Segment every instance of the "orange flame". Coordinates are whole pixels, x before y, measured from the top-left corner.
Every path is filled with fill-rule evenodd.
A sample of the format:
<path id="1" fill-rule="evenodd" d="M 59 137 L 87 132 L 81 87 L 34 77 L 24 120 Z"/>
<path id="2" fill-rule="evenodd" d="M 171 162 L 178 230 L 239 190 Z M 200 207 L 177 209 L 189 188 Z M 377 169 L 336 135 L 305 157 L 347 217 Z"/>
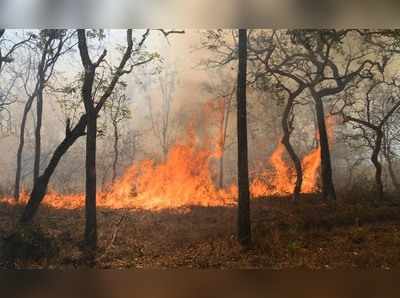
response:
<path id="1" fill-rule="evenodd" d="M 215 186 L 211 175 L 210 164 L 213 159 L 220 157 L 218 144 L 214 144 L 215 150 L 211 150 L 209 145 L 199 144 L 193 126 L 189 125 L 186 136 L 182 142 L 176 144 L 171 148 L 166 160 L 158 164 L 150 160 L 145 160 L 132 166 L 105 191 L 98 193 L 98 206 L 112 208 L 139 208 L 155 210 L 169 208 L 174 208 L 192 205 L 211 206 L 219 206 L 235 204 L 237 196 L 237 188 L 234 184 L 224 189 L 220 189 Z M 250 190 L 253 197 L 284 195 L 292 193 L 295 181 L 295 173 L 293 167 L 289 166 L 284 158 L 285 150 L 284 145 L 280 142 L 268 160 L 272 170 L 265 170 L 251 180 Z M 303 171 L 303 178 L 302 193 L 310 193 L 318 191 L 318 182 L 320 163 L 320 148 L 318 147 L 305 156 L 302 161 Z M 51 190 L 45 197 L 44 203 L 53 207 L 69 209 L 84 207 L 84 194 L 70 195 L 61 195 Z M 328 135 L 331 141 L 333 137 L 334 118 L 328 116 L 327 121 Z M 22 197 L 21 201 L 26 202 L 28 198 L 26 192 Z M 6 200 L 12 203 L 12 198 Z"/>

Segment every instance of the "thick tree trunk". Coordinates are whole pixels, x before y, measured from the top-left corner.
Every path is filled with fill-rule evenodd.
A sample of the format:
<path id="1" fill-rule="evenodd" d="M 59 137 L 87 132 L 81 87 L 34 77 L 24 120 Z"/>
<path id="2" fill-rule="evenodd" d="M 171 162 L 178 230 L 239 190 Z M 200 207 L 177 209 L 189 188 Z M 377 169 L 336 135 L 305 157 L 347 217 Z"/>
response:
<path id="1" fill-rule="evenodd" d="M 34 185 L 40 173 L 41 149 L 41 129 L 42 125 L 43 103 L 43 87 L 40 87 L 38 91 L 37 98 L 37 102 L 36 113 L 37 111 L 36 119 L 35 140 L 35 153 L 34 158 L 33 179 L 33 185 Z"/>
<path id="2" fill-rule="evenodd" d="M 285 147 L 294 165 L 296 173 L 296 180 L 293 192 L 293 198 L 296 202 L 299 199 L 302 185 L 303 177 L 301 161 L 299 158 L 290 142 L 291 130 L 289 126 L 289 116 L 291 112 L 293 105 L 293 101 L 290 97 L 288 100 L 283 114 L 282 121 L 283 136 L 281 142 Z"/>
<path id="3" fill-rule="evenodd" d="M 64 139 L 58 146 L 54 152 L 52 157 L 48 165 L 41 176 L 39 176 L 35 183 L 28 202 L 26 206 L 20 219 L 20 223 L 31 223 L 46 193 L 49 181 L 57 166 L 62 157 L 75 142 L 78 138 L 84 135 L 87 122 L 86 115 L 83 115 L 80 119 L 76 126 L 69 132 L 69 128 Z"/>
<path id="4" fill-rule="evenodd" d="M 93 113 L 88 114 L 87 130 L 86 143 L 86 176 L 85 211 L 86 218 L 85 231 L 85 243 L 87 248 L 91 250 L 95 250 L 97 246 L 97 230 L 96 207 L 96 146 L 97 124 L 97 115 L 93 110 Z"/>
<path id="5" fill-rule="evenodd" d="M 379 155 L 383 138 L 383 132 L 378 129 L 376 132 L 376 139 L 373 151 L 371 156 L 371 160 L 375 167 L 375 179 L 376 189 L 377 195 L 379 200 L 383 199 L 384 192 L 382 178 L 382 166 L 379 160 Z"/>
<path id="6" fill-rule="evenodd" d="M 25 132 L 27 117 L 30 110 L 35 97 L 35 96 L 31 95 L 26 102 L 22 117 L 20 131 L 19 141 L 19 145 L 17 151 L 17 159 L 16 172 L 14 188 L 14 197 L 17 202 L 19 200 L 20 192 L 21 177 L 22 163 L 22 157 L 23 149 L 25 141 Z"/>
<path id="7" fill-rule="evenodd" d="M 112 167 L 113 171 L 112 178 L 112 182 L 114 182 L 117 176 L 117 169 L 119 157 L 119 138 L 118 125 L 115 121 L 113 124 L 114 128 L 114 147 L 113 145 L 114 153 L 113 165 Z"/>
<path id="8" fill-rule="evenodd" d="M 248 172 L 247 124 L 246 97 L 247 56 L 247 29 L 239 29 L 239 58 L 238 67 L 237 90 L 237 123 L 238 145 L 238 189 L 239 193 L 238 202 L 238 240 L 241 245 L 246 246 L 251 243 L 251 232 L 250 209 L 249 179 Z"/>
<path id="9" fill-rule="evenodd" d="M 333 181 L 332 174 L 332 168 L 331 163 L 329 143 L 327 131 L 325 121 L 324 107 L 323 106 L 322 98 L 317 95 L 313 92 L 313 97 L 315 102 L 319 134 L 320 143 L 321 151 L 321 161 L 322 195 L 323 199 L 327 199 L 336 200 L 336 194 Z"/>

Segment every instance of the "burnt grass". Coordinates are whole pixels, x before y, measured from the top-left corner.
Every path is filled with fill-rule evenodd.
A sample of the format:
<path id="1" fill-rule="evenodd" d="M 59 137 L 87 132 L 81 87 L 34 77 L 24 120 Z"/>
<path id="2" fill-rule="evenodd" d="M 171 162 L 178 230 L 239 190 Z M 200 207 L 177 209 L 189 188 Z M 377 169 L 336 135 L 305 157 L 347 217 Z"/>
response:
<path id="1" fill-rule="evenodd" d="M 0 268 L 47 268 L 68 269 L 94 267 L 101 268 L 256 268 L 283 269 L 295 268 L 316 269 L 363 268 L 391 269 L 400 267 L 400 203 L 395 196 L 388 200 L 380 202 L 349 195 L 344 200 L 340 197 L 335 204 L 323 202 L 316 195 L 310 195 L 295 203 L 286 198 L 260 198 L 252 201 L 252 223 L 253 245 L 248 249 L 242 249 L 237 243 L 235 234 L 236 214 L 236 207 L 201 207 L 195 206 L 154 212 L 136 209 L 98 209 L 98 226 L 99 246 L 95 260 L 88 262 L 81 248 L 84 224 L 84 210 L 80 208 L 75 210 L 55 209 L 44 205 L 37 216 L 34 230 L 40 239 L 51 240 L 52 253 L 32 257 L 8 255 L 4 253 L 6 240 L 15 236 L 15 220 L 22 210 L 22 206 L 12 206 L 0 201 Z"/>

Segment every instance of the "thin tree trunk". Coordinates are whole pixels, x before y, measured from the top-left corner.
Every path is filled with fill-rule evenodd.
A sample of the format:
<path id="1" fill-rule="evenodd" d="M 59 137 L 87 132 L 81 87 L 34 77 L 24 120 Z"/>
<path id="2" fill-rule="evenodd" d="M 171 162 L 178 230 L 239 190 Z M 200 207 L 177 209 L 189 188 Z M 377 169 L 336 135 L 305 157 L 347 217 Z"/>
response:
<path id="1" fill-rule="evenodd" d="M 376 192 L 379 200 L 382 200 L 384 194 L 382 178 L 382 166 L 380 162 L 379 161 L 379 153 L 380 153 L 383 136 L 383 132 L 382 131 L 378 129 L 376 132 L 376 139 L 373 151 L 371 156 L 371 160 L 374 165 L 376 170 L 375 173 Z"/>
<path id="2" fill-rule="evenodd" d="M 282 121 L 283 136 L 281 142 L 285 147 L 294 165 L 296 173 L 296 180 L 293 192 L 293 198 L 296 202 L 299 199 L 302 185 L 303 179 L 302 167 L 301 162 L 294 149 L 290 142 L 291 130 L 289 126 L 289 118 L 291 111 L 293 107 L 293 99 L 289 97 L 283 114 Z"/>
<path id="3" fill-rule="evenodd" d="M 94 251 L 97 246 L 97 230 L 96 207 L 96 146 L 97 124 L 97 116 L 95 112 L 88 114 L 87 132 L 86 141 L 86 175 L 85 210 L 86 219 L 85 230 L 85 243 L 88 249 Z"/>
<path id="4" fill-rule="evenodd" d="M 227 133 L 231 104 L 232 97 L 233 93 L 234 89 L 229 97 L 227 103 L 225 99 L 224 104 L 224 113 L 223 126 L 221 150 L 222 150 L 220 159 L 219 180 L 219 187 L 223 189 L 224 183 L 224 163 L 225 149 Z"/>
<path id="5" fill-rule="evenodd" d="M 238 189 L 239 193 L 238 202 L 238 239 L 240 244 L 247 247 L 251 242 L 251 231 L 250 208 L 249 180 L 248 171 L 247 122 L 246 99 L 246 87 L 247 65 L 247 29 L 239 29 L 239 58 L 238 67 L 237 90 L 237 123 L 238 145 Z"/>
<path id="6" fill-rule="evenodd" d="M 14 188 L 14 197 L 17 202 L 19 200 L 20 192 L 21 177 L 22 161 L 22 157 L 23 149 L 25 141 L 25 131 L 27 118 L 33 102 L 35 97 L 34 95 L 31 95 L 26 102 L 22 117 L 21 125 L 20 129 L 19 144 L 17 152 L 17 161 L 16 172 Z"/>
<path id="7" fill-rule="evenodd" d="M 41 150 L 41 129 L 42 125 L 43 103 L 43 88 L 44 87 L 40 86 L 38 91 L 37 98 L 37 105 L 36 109 L 37 111 L 35 135 L 35 153 L 33 175 L 33 185 L 39 176 L 40 172 Z"/>
<path id="8" fill-rule="evenodd" d="M 115 180 L 117 175 L 117 170 L 119 155 L 119 137 L 118 126 L 117 122 L 115 122 L 113 123 L 114 129 L 114 147 L 113 145 L 114 151 L 113 167 L 112 182 L 116 181 Z"/>
<path id="9" fill-rule="evenodd" d="M 332 168 L 331 163 L 329 143 L 327 131 L 325 121 L 324 109 L 322 100 L 319 96 L 312 92 L 316 107 L 316 110 L 318 126 L 320 142 L 321 152 L 321 165 L 322 187 L 322 195 L 323 199 L 327 199 L 336 200 L 336 194 L 333 181 L 332 174 Z"/>
<path id="10" fill-rule="evenodd" d="M 20 223 L 25 223 L 23 224 L 31 223 L 38 210 L 39 207 L 46 193 L 49 181 L 57 166 L 62 157 L 75 142 L 78 138 L 84 135 L 87 122 L 87 118 L 86 115 L 83 115 L 75 127 L 71 131 L 67 127 L 67 132 L 65 137 L 63 141 L 58 145 L 52 156 L 48 165 L 41 176 L 39 176 L 35 183 L 28 202 L 24 210 L 20 219 Z"/>
<path id="11" fill-rule="evenodd" d="M 223 151 L 219 160 L 219 170 L 218 185 L 220 189 L 222 189 L 224 185 L 224 151 Z"/>

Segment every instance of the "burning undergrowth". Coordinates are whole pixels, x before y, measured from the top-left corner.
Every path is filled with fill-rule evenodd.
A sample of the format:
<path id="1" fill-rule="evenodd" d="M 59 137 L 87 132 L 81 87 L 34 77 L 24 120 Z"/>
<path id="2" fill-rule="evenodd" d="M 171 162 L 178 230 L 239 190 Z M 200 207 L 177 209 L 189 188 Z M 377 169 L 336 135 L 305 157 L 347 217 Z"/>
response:
<path id="1" fill-rule="evenodd" d="M 212 175 L 212 169 L 211 164 L 221 157 L 220 143 L 211 137 L 198 135 L 192 121 L 188 126 L 185 136 L 170 149 L 166 159 L 158 164 L 152 160 L 143 160 L 132 165 L 114 183 L 98 193 L 98 206 L 108 208 L 138 208 L 152 210 L 175 208 L 193 205 L 200 206 L 226 206 L 236 204 L 237 188 L 234 182 L 229 186 L 222 188 L 217 187 Z M 286 152 L 282 143 L 279 142 L 263 168 L 269 168 L 256 175 L 252 175 L 250 189 L 252 197 L 286 196 L 292 193 L 296 179 L 293 166 L 284 157 Z M 318 182 L 320 163 L 320 148 L 316 147 L 302 158 L 303 180 L 301 192 L 305 194 L 319 192 Z M 52 207 L 70 209 L 80 208 L 84 206 L 84 194 L 64 195 L 53 191 L 49 191 L 43 202 Z M 332 139 L 333 131 L 333 121 L 327 120 L 329 134 Z M 28 194 L 24 193 L 21 197 L 21 202 L 27 202 Z M 12 198 L 6 200 L 12 203 Z"/>

